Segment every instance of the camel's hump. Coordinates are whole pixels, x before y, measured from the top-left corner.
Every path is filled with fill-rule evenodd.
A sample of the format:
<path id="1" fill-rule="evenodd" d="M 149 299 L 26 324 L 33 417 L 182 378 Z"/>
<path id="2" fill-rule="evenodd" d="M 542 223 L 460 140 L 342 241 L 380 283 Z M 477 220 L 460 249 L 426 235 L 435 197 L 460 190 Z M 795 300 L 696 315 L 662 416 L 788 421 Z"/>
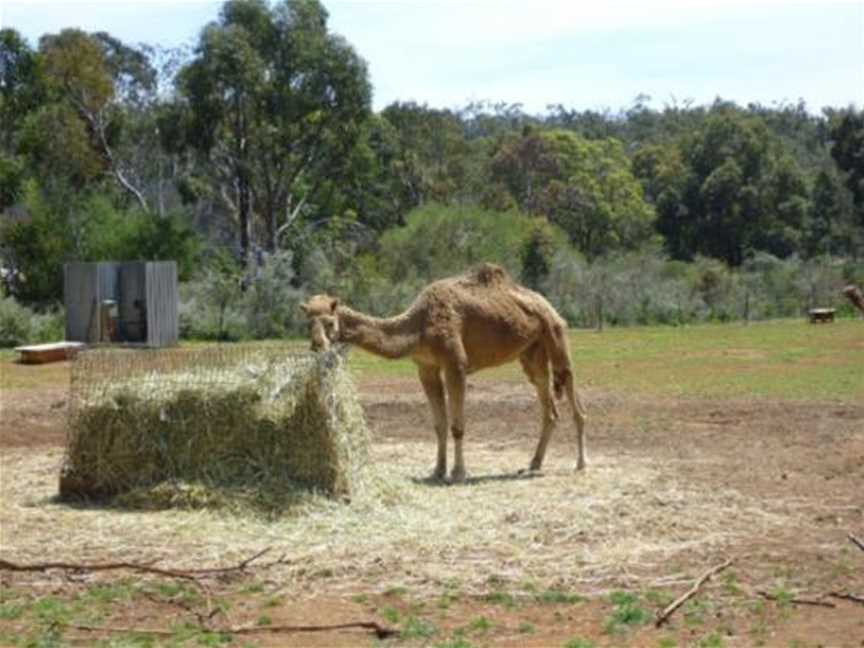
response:
<path id="1" fill-rule="evenodd" d="M 484 263 L 477 266 L 468 272 L 468 277 L 474 281 L 483 285 L 493 285 L 503 283 L 512 283 L 512 279 L 505 269 L 499 265 L 491 263 Z"/>

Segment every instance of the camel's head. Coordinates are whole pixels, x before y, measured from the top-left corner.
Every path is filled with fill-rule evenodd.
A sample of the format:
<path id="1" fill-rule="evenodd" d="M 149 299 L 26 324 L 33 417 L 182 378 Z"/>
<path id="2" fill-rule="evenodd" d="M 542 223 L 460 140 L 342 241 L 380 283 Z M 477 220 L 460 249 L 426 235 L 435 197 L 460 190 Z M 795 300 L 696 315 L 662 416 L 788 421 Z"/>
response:
<path id="1" fill-rule="evenodd" d="M 327 351 L 331 345 L 339 340 L 339 323 L 337 313 L 339 299 L 326 295 L 317 295 L 312 297 L 305 303 L 300 306 L 309 321 L 309 333 L 311 341 L 311 347 L 313 351 Z"/>

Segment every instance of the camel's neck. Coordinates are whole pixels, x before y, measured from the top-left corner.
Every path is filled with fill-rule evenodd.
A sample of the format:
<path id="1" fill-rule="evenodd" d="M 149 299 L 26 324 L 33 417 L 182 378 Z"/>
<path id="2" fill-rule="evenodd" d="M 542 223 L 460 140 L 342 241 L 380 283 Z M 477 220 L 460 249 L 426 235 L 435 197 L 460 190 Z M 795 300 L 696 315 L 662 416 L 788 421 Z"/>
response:
<path id="1" fill-rule="evenodd" d="M 339 311 L 340 340 L 357 345 L 369 352 L 390 359 L 402 358 L 411 354 L 416 348 L 419 341 L 419 330 L 409 312 L 390 318 L 375 318 L 342 306 Z"/>

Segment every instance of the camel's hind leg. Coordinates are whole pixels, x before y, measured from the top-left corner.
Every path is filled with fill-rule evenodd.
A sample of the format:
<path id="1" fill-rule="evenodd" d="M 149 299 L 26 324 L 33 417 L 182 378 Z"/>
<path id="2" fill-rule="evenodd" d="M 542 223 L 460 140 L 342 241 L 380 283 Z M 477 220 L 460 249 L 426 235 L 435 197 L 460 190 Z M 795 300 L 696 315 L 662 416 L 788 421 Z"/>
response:
<path id="1" fill-rule="evenodd" d="M 442 480 L 446 477 L 447 463 L 447 433 L 448 421 L 444 387 L 439 367 L 420 365 L 418 369 L 419 377 L 431 409 L 433 417 L 435 430 L 438 444 L 436 466 L 430 478 L 436 480 Z"/>
<path id="2" fill-rule="evenodd" d="M 525 351 L 520 357 L 521 364 L 530 381 L 535 387 L 541 408 L 541 432 L 535 454 L 530 464 L 530 470 L 539 470 L 542 466 L 548 444 L 555 427 L 558 416 L 558 412 L 552 394 L 552 387 L 547 354 L 542 344 L 535 344 Z"/>
<path id="3" fill-rule="evenodd" d="M 560 372 L 556 372 L 556 381 L 560 379 L 562 383 L 563 390 L 569 400 L 576 427 L 577 435 L 578 456 L 577 463 L 577 470 L 583 470 L 586 465 L 585 436 L 585 431 L 586 413 L 575 387 L 572 372 L 569 368 Z"/>
<path id="4" fill-rule="evenodd" d="M 577 470 L 582 470 L 586 467 L 585 446 L 585 427 L 586 417 L 585 410 L 575 389 L 569 354 L 569 348 L 566 329 L 562 320 L 550 325 L 545 341 L 545 348 L 551 364 L 553 373 L 553 383 L 555 396 L 560 399 L 565 393 L 570 403 L 576 427 L 578 451 Z"/>

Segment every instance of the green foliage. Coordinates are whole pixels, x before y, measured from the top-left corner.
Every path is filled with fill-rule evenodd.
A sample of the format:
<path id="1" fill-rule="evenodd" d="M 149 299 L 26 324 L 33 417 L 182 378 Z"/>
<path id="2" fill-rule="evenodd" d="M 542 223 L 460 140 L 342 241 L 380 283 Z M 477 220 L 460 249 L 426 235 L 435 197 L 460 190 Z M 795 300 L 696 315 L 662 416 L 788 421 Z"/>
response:
<path id="1" fill-rule="evenodd" d="M 637 595 L 626 592 L 613 592 L 609 598 L 613 606 L 613 613 L 606 622 L 605 629 L 608 634 L 614 634 L 622 632 L 633 626 L 643 625 L 649 622 L 652 618 L 651 613 L 639 606 L 639 599 Z"/>
<path id="2" fill-rule="evenodd" d="M 543 215 L 564 230 L 578 250 L 592 258 L 612 250 L 636 247 L 651 236 L 654 211 L 643 199 L 642 187 L 633 175 L 622 142 L 612 139 L 588 140 L 572 132 L 561 130 L 535 132 L 528 130 L 519 139 L 512 139 L 501 146 L 492 162 L 493 177 L 507 187 L 521 209 Z"/>
<path id="3" fill-rule="evenodd" d="M 425 620 L 410 616 L 402 626 L 400 633 L 400 638 L 405 639 L 425 639 L 434 636 L 438 631 L 436 627 L 431 623 Z"/>
<path id="4" fill-rule="evenodd" d="M 522 274 L 522 252 L 535 231 L 535 222 L 518 212 L 494 212 L 477 208 L 430 205 L 411 212 L 404 227 L 388 230 L 381 236 L 379 260 L 384 275 L 393 281 L 417 278 L 429 280 L 463 272 L 467 268 L 484 261 L 502 264 L 515 278 Z M 547 249 L 563 245 L 562 234 L 553 228 L 547 226 L 542 229 L 549 240 Z"/>
<path id="5" fill-rule="evenodd" d="M 241 286 L 242 275 L 238 264 L 228 254 L 219 254 L 211 261 L 198 279 L 180 285 L 180 302 L 179 317 L 180 335 L 185 338 L 212 340 L 235 340 L 245 338 L 245 327 L 239 306 L 242 295 Z"/>
<path id="6" fill-rule="evenodd" d="M 7 273 L 4 282 L 9 293 L 25 304 L 46 305 L 63 300 L 63 264 L 70 261 L 176 260 L 180 279 L 189 278 L 198 259 L 200 242 L 183 214 L 169 214 L 163 217 L 137 210 L 126 211 L 117 208 L 108 195 L 98 193 L 70 195 L 63 205 L 47 200 L 34 184 L 30 184 L 24 203 L 30 218 L 3 223 L 0 227 L 0 248 Z"/>
<path id="7" fill-rule="evenodd" d="M 541 604 L 548 605 L 566 604 L 570 605 L 582 602 L 585 600 L 581 595 L 569 593 L 558 590 L 544 590 L 535 596 L 536 601 Z"/>
<path id="8" fill-rule="evenodd" d="M 569 640 L 564 644 L 563 648 L 593 648 L 597 645 L 593 641 L 586 639 L 578 638 L 574 638 Z"/>
<path id="9" fill-rule="evenodd" d="M 180 102 L 176 109 L 182 129 L 180 141 L 196 149 L 206 159 L 231 159 L 231 163 L 206 174 L 207 180 L 224 199 L 230 191 L 229 208 L 237 217 L 239 242 L 245 257 L 251 250 L 250 231 L 257 219 L 262 224 L 265 250 L 276 251 L 280 230 L 294 206 L 315 194 L 321 179 L 340 177 L 344 157 L 359 139 L 362 124 L 368 115 L 372 95 L 365 63 L 343 39 L 327 32 L 327 10 L 316 0 L 283 0 L 271 8 L 267 3 L 230 0 L 223 5 L 219 19 L 203 30 L 193 59 L 178 74 L 177 86 Z M 320 180 L 308 181 L 310 173 Z"/>

